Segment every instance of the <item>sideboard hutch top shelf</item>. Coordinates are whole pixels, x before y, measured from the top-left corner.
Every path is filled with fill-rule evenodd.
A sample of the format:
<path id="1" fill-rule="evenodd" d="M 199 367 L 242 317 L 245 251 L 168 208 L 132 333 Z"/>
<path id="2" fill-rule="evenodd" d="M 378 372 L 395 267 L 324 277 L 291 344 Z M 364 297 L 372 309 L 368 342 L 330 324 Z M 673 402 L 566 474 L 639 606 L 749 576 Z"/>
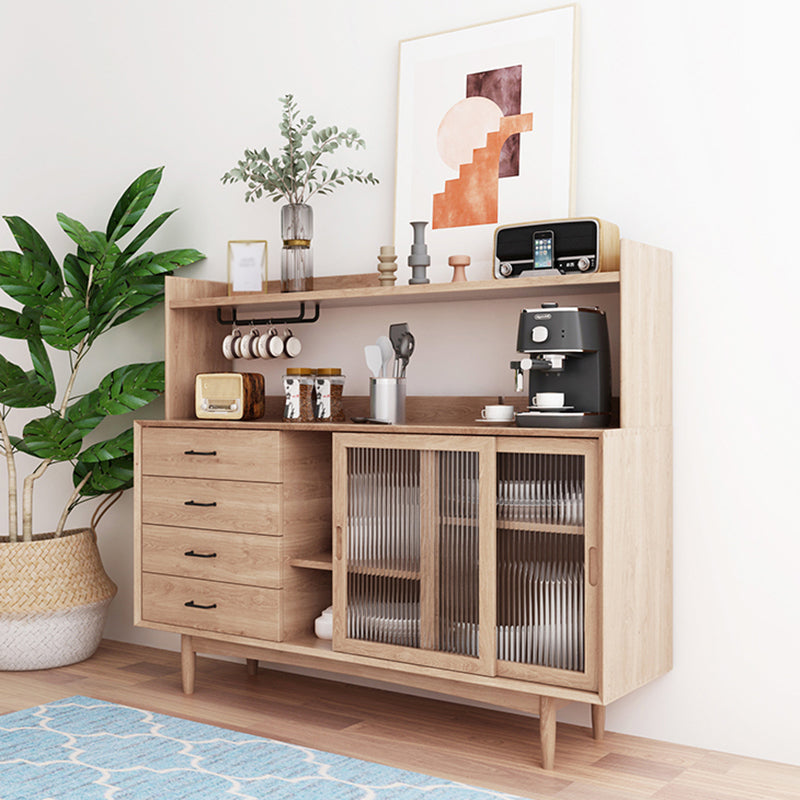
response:
<path id="1" fill-rule="evenodd" d="M 266 293 L 238 294 L 230 296 L 225 293 L 227 284 L 220 282 L 207 282 L 210 286 L 219 287 L 220 293 L 199 297 L 173 298 L 169 300 L 169 309 L 244 308 L 283 307 L 300 303 L 318 303 L 326 308 L 355 306 L 431 302 L 501 299 L 552 293 L 565 294 L 619 290 L 620 272 L 605 272 L 588 274 L 478 281 L 435 283 L 423 285 L 398 285 L 386 287 L 376 285 L 378 278 L 376 273 L 319 277 L 314 277 L 315 289 L 309 292 L 280 293 L 279 282 L 270 282 Z"/>

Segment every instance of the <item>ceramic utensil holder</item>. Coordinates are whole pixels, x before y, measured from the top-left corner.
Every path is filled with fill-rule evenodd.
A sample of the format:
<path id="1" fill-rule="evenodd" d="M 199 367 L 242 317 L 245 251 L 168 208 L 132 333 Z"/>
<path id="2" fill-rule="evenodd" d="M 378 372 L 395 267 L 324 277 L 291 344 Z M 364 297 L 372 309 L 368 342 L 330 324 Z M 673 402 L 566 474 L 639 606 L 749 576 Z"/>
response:
<path id="1" fill-rule="evenodd" d="M 370 381 L 370 417 L 374 419 L 385 420 L 393 424 L 405 424 L 406 378 L 376 378 L 372 377 Z"/>

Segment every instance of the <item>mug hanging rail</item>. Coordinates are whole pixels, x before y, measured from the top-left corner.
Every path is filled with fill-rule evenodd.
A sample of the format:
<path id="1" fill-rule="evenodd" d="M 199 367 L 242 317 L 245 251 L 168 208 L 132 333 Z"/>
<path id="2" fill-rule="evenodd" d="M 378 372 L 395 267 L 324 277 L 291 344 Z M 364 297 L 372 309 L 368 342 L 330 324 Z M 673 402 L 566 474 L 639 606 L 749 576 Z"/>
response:
<path id="1" fill-rule="evenodd" d="M 272 325 L 299 324 L 313 323 L 319 320 L 320 316 L 320 306 L 318 302 L 314 304 L 314 311 L 313 316 L 306 317 L 306 303 L 301 301 L 300 304 L 300 314 L 296 317 L 273 318 L 253 319 L 240 319 L 237 313 L 237 309 L 233 307 L 230 319 L 223 319 L 221 309 L 217 308 L 217 322 L 224 326 L 239 325 L 245 327 Z"/>

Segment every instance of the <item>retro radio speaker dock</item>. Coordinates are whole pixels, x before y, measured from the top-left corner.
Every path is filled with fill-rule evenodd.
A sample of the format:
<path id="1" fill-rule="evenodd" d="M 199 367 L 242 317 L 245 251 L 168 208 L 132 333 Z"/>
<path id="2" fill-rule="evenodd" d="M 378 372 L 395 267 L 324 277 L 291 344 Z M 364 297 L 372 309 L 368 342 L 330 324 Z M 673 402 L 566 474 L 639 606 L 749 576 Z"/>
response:
<path id="1" fill-rule="evenodd" d="M 548 274 L 577 274 L 604 271 L 614 271 L 619 269 L 619 229 L 617 225 L 595 218 L 576 218 L 500 226 L 495 230 L 493 274 L 495 278 L 502 279 Z"/>
<path id="2" fill-rule="evenodd" d="M 265 411 L 265 385 L 264 376 L 259 373 L 207 373 L 197 375 L 195 386 L 195 416 L 200 419 L 251 420 L 261 418 Z"/>

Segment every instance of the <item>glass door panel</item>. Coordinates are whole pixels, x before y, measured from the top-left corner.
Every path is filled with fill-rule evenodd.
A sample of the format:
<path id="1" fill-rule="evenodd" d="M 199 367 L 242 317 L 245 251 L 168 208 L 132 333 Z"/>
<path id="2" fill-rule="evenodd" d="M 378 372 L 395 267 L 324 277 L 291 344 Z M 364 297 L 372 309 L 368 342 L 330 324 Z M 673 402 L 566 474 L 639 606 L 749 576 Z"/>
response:
<path id="1" fill-rule="evenodd" d="M 335 501 L 335 515 L 342 559 L 334 558 L 335 616 L 344 621 L 339 637 L 334 633 L 334 648 L 483 673 L 494 660 L 492 638 L 481 643 L 482 616 L 494 615 L 494 606 L 482 594 L 482 586 L 493 584 L 481 571 L 494 572 L 494 480 L 481 487 L 481 470 L 494 465 L 493 440 L 462 437 L 344 434 L 335 436 L 335 463 L 343 472 Z M 493 622 L 486 622 L 483 629 L 492 632 Z"/>
<path id="2" fill-rule="evenodd" d="M 497 447 L 510 450 L 497 453 L 497 654 L 499 675 L 591 689 L 596 681 L 596 660 L 593 648 L 596 636 L 597 585 L 588 582 L 588 560 L 597 556 L 596 454 L 593 442 L 552 442 L 552 451 L 542 439 L 534 443 L 505 443 Z"/>

